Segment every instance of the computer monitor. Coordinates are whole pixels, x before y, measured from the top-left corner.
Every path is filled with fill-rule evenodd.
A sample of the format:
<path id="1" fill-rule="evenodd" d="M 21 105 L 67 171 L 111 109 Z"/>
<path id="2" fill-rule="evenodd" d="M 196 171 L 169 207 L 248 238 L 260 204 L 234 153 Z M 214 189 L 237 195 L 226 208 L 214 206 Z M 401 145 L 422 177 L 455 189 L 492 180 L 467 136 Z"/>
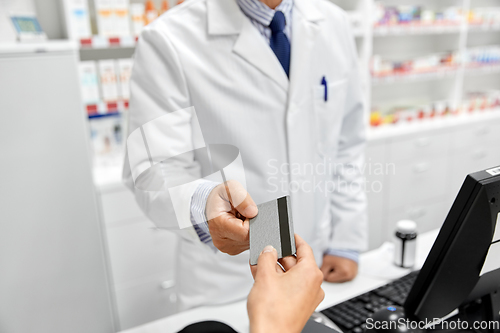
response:
<path id="1" fill-rule="evenodd" d="M 471 302 L 481 303 L 485 320 L 500 320 L 500 300 L 500 166 L 471 174 L 467 176 L 448 214 L 436 240 L 404 304 L 405 314 L 411 319 L 423 321 L 431 321 L 436 318 L 442 318 L 456 309 L 463 309 L 465 305 Z"/>

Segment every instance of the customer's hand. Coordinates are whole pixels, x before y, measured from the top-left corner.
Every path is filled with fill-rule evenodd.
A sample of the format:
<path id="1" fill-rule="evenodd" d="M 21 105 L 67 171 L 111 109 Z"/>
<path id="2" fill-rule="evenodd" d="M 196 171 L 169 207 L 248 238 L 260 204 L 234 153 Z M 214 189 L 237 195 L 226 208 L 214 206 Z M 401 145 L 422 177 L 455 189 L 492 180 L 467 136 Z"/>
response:
<path id="1" fill-rule="evenodd" d="M 358 269 L 358 265 L 355 261 L 345 258 L 336 256 L 328 255 L 323 256 L 323 261 L 321 269 L 324 275 L 324 280 L 330 282 L 345 282 L 354 279 L 357 274 Z"/>
<path id="2" fill-rule="evenodd" d="M 307 321 L 324 297 L 324 291 L 320 288 L 323 280 L 323 275 L 316 265 L 312 250 L 306 242 L 299 236 L 295 235 L 297 258 L 289 257 L 283 263 L 287 272 L 284 272 L 277 264 L 277 251 L 271 246 L 266 247 L 260 255 L 257 266 L 251 266 L 251 270 L 255 280 L 254 285 L 248 297 L 247 306 L 250 323 L 250 329 L 251 333 L 270 332 L 301 332 Z"/>
<path id="3" fill-rule="evenodd" d="M 253 200 L 242 185 L 238 181 L 230 180 L 217 186 L 212 190 L 207 199 L 206 210 L 206 214 L 208 221 L 208 226 L 214 246 L 221 251 L 230 255 L 235 255 L 249 249 L 249 218 L 253 218 L 257 215 L 258 211 L 257 207 Z"/>

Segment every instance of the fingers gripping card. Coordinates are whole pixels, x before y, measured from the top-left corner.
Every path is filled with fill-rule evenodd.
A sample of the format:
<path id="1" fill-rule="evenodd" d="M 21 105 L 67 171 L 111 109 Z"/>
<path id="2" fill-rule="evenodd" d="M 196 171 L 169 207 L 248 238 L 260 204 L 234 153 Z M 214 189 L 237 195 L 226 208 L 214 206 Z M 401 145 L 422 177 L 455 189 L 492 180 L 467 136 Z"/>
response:
<path id="1" fill-rule="evenodd" d="M 256 265 L 261 252 L 267 245 L 271 245 L 277 250 L 278 258 L 282 258 L 287 256 L 294 255 L 296 251 L 291 209 L 290 197 L 286 196 L 258 205 L 258 214 L 255 218 L 251 219 L 249 224 L 250 232 L 249 236 L 250 240 L 250 261 L 251 265 Z"/>

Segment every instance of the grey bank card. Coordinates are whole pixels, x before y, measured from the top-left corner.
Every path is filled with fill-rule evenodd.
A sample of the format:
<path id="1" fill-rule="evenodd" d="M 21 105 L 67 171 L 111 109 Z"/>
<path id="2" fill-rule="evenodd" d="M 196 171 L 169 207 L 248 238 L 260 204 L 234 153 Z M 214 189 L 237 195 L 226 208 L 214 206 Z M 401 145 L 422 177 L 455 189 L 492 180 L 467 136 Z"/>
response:
<path id="1" fill-rule="evenodd" d="M 251 265 L 256 265 L 260 254 L 267 245 L 271 245 L 277 250 L 278 258 L 282 258 L 287 256 L 294 255 L 296 251 L 293 225 L 291 211 L 291 205 L 289 196 L 279 198 L 258 205 L 258 215 L 249 221 L 250 259 Z"/>

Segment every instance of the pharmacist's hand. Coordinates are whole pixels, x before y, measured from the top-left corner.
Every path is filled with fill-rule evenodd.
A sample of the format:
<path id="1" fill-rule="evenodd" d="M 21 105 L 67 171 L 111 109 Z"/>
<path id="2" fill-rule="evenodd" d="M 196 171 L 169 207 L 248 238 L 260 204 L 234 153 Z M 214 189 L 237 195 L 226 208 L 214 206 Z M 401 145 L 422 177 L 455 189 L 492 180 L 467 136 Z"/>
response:
<path id="1" fill-rule="evenodd" d="M 323 256 L 323 261 L 321 269 L 324 275 L 324 280 L 330 282 L 344 282 L 349 281 L 355 278 L 357 274 L 358 269 L 358 265 L 355 261 L 345 258 L 336 256 L 328 255 Z"/>
<path id="2" fill-rule="evenodd" d="M 207 199 L 206 210 L 206 214 L 208 221 L 208 226 L 214 246 L 222 252 L 232 255 L 236 255 L 248 249 L 249 249 L 249 219 L 255 217 L 258 212 L 257 207 L 253 200 L 244 188 L 238 181 L 230 180 L 217 186 L 212 190 Z"/>
<path id="3" fill-rule="evenodd" d="M 299 236 L 295 235 L 297 258 L 294 265 L 290 267 L 284 273 L 277 264 L 277 251 L 271 246 L 266 247 L 260 255 L 256 266 L 251 266 L 251 270 L 255 280 L 254 285 L 248 297 L 247 307 L 250 323 L 250 329 L 251 333 L 270 332 L 301 332 L 307 321 L 324 297 L 324 291 L 320 288 L 324 277 L 316 264 L 311 247 Z"/>

